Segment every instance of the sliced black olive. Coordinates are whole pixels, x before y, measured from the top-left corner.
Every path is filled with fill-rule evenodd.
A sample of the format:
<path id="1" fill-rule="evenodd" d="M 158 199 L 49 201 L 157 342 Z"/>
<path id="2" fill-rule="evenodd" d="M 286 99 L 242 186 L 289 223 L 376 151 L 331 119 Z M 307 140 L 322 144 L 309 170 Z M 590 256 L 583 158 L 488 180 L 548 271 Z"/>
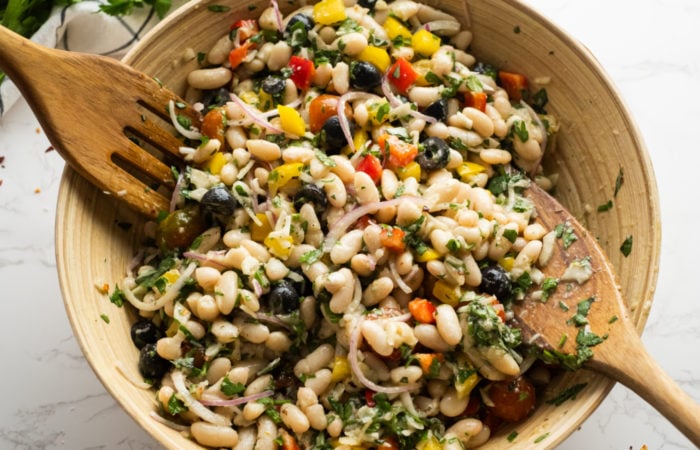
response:
<path id="1" fill-rule="evenodd" d="M 297 211 L 306 203 L 312 203 L 314 207 L 315 213 L 319 216 L 326 210 L 328 202 L 325 192 L 318 186 L 314 184 L 304 184 L 294 197 L 294 205 Z"/>
<path id="2" fill-rule="evenodd" d="M 449 161 L 450 148 L 445 141 L 438 137 L 430 137 L 421 143 L 423 148 L 416 158 L 416 162 L 425 170 L 434 170 L 446 167 Z"/>
<path id="3" fill-rule="evenodd" d="M 284 90 L 286 85 L 285 80 L 280 77 L 274 76 L 268 76 L 262 81 L 261 86 L 262 90 L 267 93 L 271 95 L 276 95 L 281 94 Z"/>
<path id="4" fill-rule="evenodd" d="M 359 0 L 358 3 L 359 5 L 372 11 L 374 10 L 377 2 L 377 0 Z"/>
<path id="5" fill-rule="evenodd" d="M 215 107 L 219 107 L 225 105 L 230 99 L 230 91 L 226 88 L 223 87 L 216 89 L 204 91 L 201 102 L 204 106 L 205 111 Z"/>
<path id="6" fill-rule="evenodd" d="M 223 217 L 228 217 L 234 213 L 236 206 L 236 202 L 233 196 L 229 190 L 221 185 L 210 189 L 202 196 L 200 203 L 201 207 L 206 211 L 212 214 Z"/>
<path id="7" fill-rule="evenodd" d="M 146 379 L 158 381 L 165 375 L 170 367 L 170 363 L 158 355 L 155 343 L 149 343 L 140 350 L 138 367 L 141 374 Z"/>
<path id="8" fill-rule="evenodd" d="M 359 90 L 370 91 L 381 84 L 382 78 L 382 74 L 376 66 L 366 61 L 356 61 L 351 64 L 350 73 L 350 83 L 352 87 Z"/>
<path id="9" fill-rule="evenodd" d="M 342 148 L 348 144 L 341 126 L 339 116 L 333 116 L 328 118 L 322 127 L 321 132 L 321 140 L 324 145 L 327 154 L 339 154 Z M 354 125 L 352 121 L 348 121 L 350 135 L 354 135 Z"/>
<path id="10" fill-rule="evenodd" d="M 513 294 L 513 287 L 512 282 L 504 269 L 499 265 L 494 264 L 482 269 L 482 280 L 479 288 L 482 292 L 496 296 L 500 302 L 505 302 L 510 300 Z"/>
<path id="11" fill-rule="evenodd" d="M 447 99 L 442 98 L 442 99 L 436 101 L 428 106 L 424 109 L 423 113 L 429 116 L 434 118 L 439 121 L 445 121 L 447 117 Z"/>
<path id="12" fill-rule="evenodd" d="M 272 284 L 270 291 L 268 294 L 268 301 L 272 311 L 275 312 L 287 314 L 299 309 L 300 299 L 299 293 L 291 281 L 284 279 Z"/>
<path id="13" fill-rule="evenodd" d="M 315 25 L 313 18 L 305 14 L 298 13 L 293 16 L 289 20 L 285 29 L 285 33 L 291 33 L 300 26 L 295 24 L 301 23 L 307 32 L 311 30 Z"/>
<path id="14" fill-rule="evenodd" d="M 136 322 L 131 326 L 130 334 L 132 341 L 137 348 L 140 349 L 147 345 L 156 343 L 163 335 L 163 334 L 159 327 L 149 320 L 142 319 Z"/>

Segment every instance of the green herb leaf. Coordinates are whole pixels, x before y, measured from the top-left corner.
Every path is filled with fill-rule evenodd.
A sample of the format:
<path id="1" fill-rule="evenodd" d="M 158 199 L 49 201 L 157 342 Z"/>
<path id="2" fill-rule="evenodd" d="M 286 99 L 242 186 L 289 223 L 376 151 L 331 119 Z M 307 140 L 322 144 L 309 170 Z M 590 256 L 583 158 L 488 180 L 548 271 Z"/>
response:
<path id="1" fill-rule="evenodd" d="M 546 400 L 546 403 L 551 404 L 558 406 L 569 400 L 574 400 L 581 391 L 586 387 L 587 383 L 579 383 L 568 388 L 559 393 L 556 397 Z"/>
<path id="2" fill-rule="evenodd" d="M 616 178 L 614 192 L 614 196 L 616 197 L 622 186 L 624 182 L 624 175 L 622 167 L 620 167 L 618 174 Z"/>
<path id="3" fill-rule="evenodd" d="M 624 241 L 620 248 L 620 250 L 625 257 L 628 257 L 631 252 L 633 243 L 633 236 L 629 235 Z"/>

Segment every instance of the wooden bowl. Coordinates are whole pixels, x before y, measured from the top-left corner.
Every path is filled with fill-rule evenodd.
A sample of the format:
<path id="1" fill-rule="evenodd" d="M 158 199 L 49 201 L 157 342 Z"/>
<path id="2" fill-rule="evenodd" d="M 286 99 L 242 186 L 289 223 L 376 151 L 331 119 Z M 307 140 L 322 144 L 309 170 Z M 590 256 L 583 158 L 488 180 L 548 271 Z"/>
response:
<path id="1" fill-rule="evenodd" d="M 639 332 L 644 326 L 653 296 L 658 270 L 660 239 L 659 204 L 651 163 L 639 134 L 616 90 L 594 57 L 582 45 L 536 12 L 516 0 L 469 0 L 468 7 L 458 0 L 444 0 L 438 5 L 456 16 L 474 32 L 473 50 L 479 59 L 526 74 L 532 82 L 548 78 L 549 110 L 562 121 L 556 153 L 547 155 L 546 169 L 560 174 L 556 195 L 599 239 L 617 271 L 623 293 Z M 141 219 L 82 179 L 70 169 L 66 169 L 60 187 L 56 225 L 57 263 L 65 305 L 76 336 L 89 363 L 108 391 L 145 430 L 167 447 L 182 449 L 200 448 L 197 444 L 149 417 L 156 405 L 153 392 L 136 387 L 128 378 L 139 380 L 137 365 L 138 352 L 129 339 L 130 324 L 134 318 L 127 308 L 114 307 L 100 289 L 106 282 L 111 289 L 122 276 L 137 247 L 143 223 Z M 228 29 L 234 18 L 253 18 L 268 5 L 268 0 L 193 0 L 162 22 L 125 57 L 126 62 L 160 79 L 166 85 L 184 95 L 186 74 L 198 64 L 183 57 L 188 49 L 205 53 Z M 607 379 L 581 370 L 554 379 L 545 397 L 551 398 L 564 389 L 578 383 L 588 383 L 576 399 L 558 406 L 542 403 L 530 419 L 512 428 L 500 431 L 484 448 L 530 448 L 537 439 L 541 448 L 553 448 L 577 428 L 601 402 L 614 384 Z M 627 236 L 633 236 L 635 246 L 627 258 L 621 254 L 620 247 Z M 614 198 L 614 207 L 606 212 L 597 212 L 596 207 Z M 232 9 L 224 13 L 211 11 L 207 5 L 226 5 Z M 615 183 L 621 172 L 625 182 L 615 197 Z M 284 14 L 297 6 L 279 2 Z M 512 443 L 505 438 L 514 429 L 519 434 Z M 117 368 L 121 364 L 126 376 Z M 100 316 L 107 315 L 109 324 Z"/>

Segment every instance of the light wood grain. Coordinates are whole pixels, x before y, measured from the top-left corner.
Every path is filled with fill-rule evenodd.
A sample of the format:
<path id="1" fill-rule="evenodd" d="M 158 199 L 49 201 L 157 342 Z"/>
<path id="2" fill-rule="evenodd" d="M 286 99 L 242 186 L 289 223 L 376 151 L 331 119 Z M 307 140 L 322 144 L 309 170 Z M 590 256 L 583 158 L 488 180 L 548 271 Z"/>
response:
<path id="1" fill-rule="evenodd" d="M 602 342 L 590 348 L 593 353 L 592 358 L 584 363 L 586 367 L 609 377 L 624 384 L 651 404 L 693 442 L 700 447 L 700 408 L 647 353 L 630 317 L 611 264 L 593 236 L 555 199 L 533 184 L 526 192 L 526 196 L 536 205 L 537 221 L 550 231 L 561 225 L 574 232 L 576 240 L 565 246 L 561 238 L 557 240 L 549 262 L 542 269 L 545 276 L 560 279 L 570 265 L 586 259 L 592 270 L 592 276 L 584 282 L 562 282 L 545 302 L 530 296 L 514 305 L 514 312 L 523 332 L 523 339 L 548 350 L 574 356 L 578 353 L 577 335 L 581 330 L 602 337 Z M 593 299 L 585 318 L 585 325 L 572 322 L 572 317 L 577 314 L 578 304 Z"/>
<path id="2" fill-rule="evenodd" d="M 643 142 L 617 91 L 596 61 L 583 46 L 528 7 L 514 0 L 469 0 L 470 19 L 466 17 L 464 4 L 456 0 L 446 0 L 438 5 L 471 25 L 475 37 L 472 50 L 482 59 L 526 74 L 531 80 L 544 76 L 552 78 L 547 87 L 550 100 L 548 110 L 562 120 L 557 153 L 547 156 L 545 163 L 549 172 L 561 174 L 556 196 L 598 239 L 618 274 L 622 295 L 630 301 L 630 318 L 638 332 L 643 329 L 653 297 L 657 277 L 660 247 L 659 205 L 653 171 Z M 94 287 L 95 282 L 108 282 L 111 286 L 123 276 L 126 266 L 138 244 L 142 222 L 125 207 L 101 194 L 73 171 L 67 169 L 61 185 L 57 218 L 57 256 L 60 279 L 67 310 L 76 335 L 91 365 L 106 387 L 128 413 L 164 445 L 170 448 L 200 448 L 176 432 L 154 422 L 147 414 L 154 408 L 153 394 L 130 385 L 114 367 L 115 360 L 122 361 L 131 375 L 137 377 L 137 353 L 128 339 L 129 316 L 126 311 L 112 306 Z M 257 8 L 250 12 L 248 5 L 229 0 L 208 2 L 195 0 L 163 22 L 126 57 L 126 61 L 149 74 L 156 76 L 176 92 L 184 95 L 186 74 L 197 65 L 196 61 L 184 59 L 188 49 L 205 53 L 236 18 L 253 17 L 268 5 L 266 0 L 251 2 Z M 527 422 L 502 430 L 485 448 L 532 448 L 535 440 L 545 435 L 538 448 L 553 448 L 577 428 L 601 402 L 614 384 L 607 378 L 584 370 L 555 378 L 540 400 L 552 398 L 564 389 L 577 383 L 589 383 L 577 399 L 558 406 L 542 403 Z M 615 208 L 605 213 L 588 213 L 586 205 L 594 208 L 612 198 L 614 183 L 621 167 L 626 180 L 615 200 Z M 635 244 L 629 258 L 622 257 L 619 248 L 627 235 L 634 235 Z M 226 14 L 209 12 L 207 4 L 229 5 L 233 10 Z M 518 431 L 518 438 L 510 444 L 505 438 L 513 430 Z M 127 232 L 117 226 L 117 222 L 134 223 Z M 280 1 L 281 8 L 287 12 L 297 6 Z M 107 313 L 112 322 L 106 325 L 98 316 Z"/>
<path id="3" fill-rule="evenodd" d="M 169 207 L 169 190 L 157 191 L 155 186 L 172 187 L 174 183 L 169 164 L 164 157 L 168 154 L 174 162 L 180 159 L 178 149 L 183 143 L 175 134 L 166 113 L 168 101 L 181 102 L 180 98 L 158 84 L 156 80 L 111 58 L 45 48 L 26 39 L 4 27 L 0 27 L 0 68 L 11 78 L 31 107 L 52 145 L 71 167 L 101 190 L 118 197 L 132 208 L 151 218 Z M 200 115 L 190 108 L 178 110 L 198 122 Z M 149 153 L 144 146 L 146 142 L 161 153 Z M 131 139 L 124 131 L 129 130 L 135 139 Z"/>

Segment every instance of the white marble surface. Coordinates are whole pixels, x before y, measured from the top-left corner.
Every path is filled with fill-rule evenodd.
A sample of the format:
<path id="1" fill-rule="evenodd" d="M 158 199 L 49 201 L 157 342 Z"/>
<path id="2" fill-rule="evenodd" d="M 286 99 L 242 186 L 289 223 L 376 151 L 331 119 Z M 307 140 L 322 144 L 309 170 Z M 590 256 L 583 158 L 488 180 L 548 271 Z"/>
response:
<path id="1" fill-rule="evenodd" d="M 63 164 L 57 152 L 45 152 L 49 145 L 27 105 L 20 101 L 0 122 L 0 180 L 0 300 L 3 312 L 0 329 L 0 449 L 156 449 L 160 447 L 119 408 L 91 371 L 72 334 L 59 291 L 54 256 L 54 219 L 57 190 Z M 607 0 L 531 0 L 527 1 L 589 47 L 609 73 L 622 94 L 642 132 L 654 164 L 660 194 L 663 231 L 661 266 L 656 297 L 643 339 L 650 352 L 693 398 L 700 401 L 700 302 L 695 291 L 699 245 L 696 241 L 700 212 L 693 194 L 697 191 L 695 165 L 700 165 L 699 139 L 700 123 L 700 3 L 695 0 L 644 0 L 615 2 Z M 694 447 L 659 414 L 623 386 L 616 386 L 600 407 L 560 448 L 566 450 L 611 449 L 640 449 L 645 443 L 649 449 L 686 449 Z"/>

